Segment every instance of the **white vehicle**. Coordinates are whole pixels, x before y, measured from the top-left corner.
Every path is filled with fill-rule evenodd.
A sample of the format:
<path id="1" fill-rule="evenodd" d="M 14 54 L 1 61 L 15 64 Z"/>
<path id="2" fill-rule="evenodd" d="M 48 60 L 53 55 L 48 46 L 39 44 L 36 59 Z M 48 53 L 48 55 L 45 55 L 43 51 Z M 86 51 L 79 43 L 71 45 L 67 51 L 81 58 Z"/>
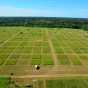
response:
<path id="1" fill-rule="evenodd" d="M 40 66 L 39 65 L 35 65 L 35 69 L 38 70 L 40 69 Z"/>

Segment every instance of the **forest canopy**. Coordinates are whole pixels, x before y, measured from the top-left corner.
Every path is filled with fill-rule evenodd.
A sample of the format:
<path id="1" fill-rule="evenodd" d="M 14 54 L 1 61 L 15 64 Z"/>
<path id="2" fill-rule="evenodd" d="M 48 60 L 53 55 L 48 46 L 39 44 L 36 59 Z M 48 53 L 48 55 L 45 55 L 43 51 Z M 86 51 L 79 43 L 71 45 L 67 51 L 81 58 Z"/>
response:
<path id="1" fill-rule="evenodd" d="M 88 30 L 88 18 L 67 18 L 53 17 L 0 17 L 0 26 L 21 26 L 36 27 L 42 27 L 57 28 L 68 28 L 83 29 Z"/>

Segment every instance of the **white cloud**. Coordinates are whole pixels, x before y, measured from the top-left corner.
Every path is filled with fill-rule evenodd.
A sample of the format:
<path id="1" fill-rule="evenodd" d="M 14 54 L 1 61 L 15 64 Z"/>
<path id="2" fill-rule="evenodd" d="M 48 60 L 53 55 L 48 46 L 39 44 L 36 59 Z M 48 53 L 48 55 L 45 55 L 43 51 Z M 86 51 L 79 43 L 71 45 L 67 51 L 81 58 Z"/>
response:
<path id="1" fill-rule="evenodd" d="M 71 10 L 71 11 L 59 8 L 56 10 L 41 9 L 39 9 L 35 8 L 37 9 L 30 8 L 19 8 L 11 6 L 0 6 L 0 16 L 47 16 L 60 17 L 65 17 L 63 16 L 68 17 L 88 17 L 88 10 L 87 9 L 85 10 L 86 9 L 82 9 L 78 10 L 80 9 L 75 10 Z"/>
<path id="2" fill-rule="evenodd" d="M 19 8 L 7 6 L 3 6 L 1 7 L 0 5 L 0 16 L 40 16 L 38 15 L 42 16 L 40 15 L 45 15 L 49 12 L 47 11 L 46 11 L 38 9 L 34 9 L 26 8 Z"/>
<path id="3" fill-rule="evenodd" d="M 0 16 L 59 16 L 57 15 L 62 16 L 63 13 L 60 11 L 54 11 L 56 10 L 52 11 L 43 9 L 38 9 L 24 8 L 18 8 L 10 6 L 0 6 Z M 60 14 L 55 14 L 58 13 Z"/>
<path id="4" fill-rule="evenodd" d="M 19 8 L 7 6 L 4 6 L 0 7 L 0 16 L 26 16 L 31 14 L 31 9 Z"/>

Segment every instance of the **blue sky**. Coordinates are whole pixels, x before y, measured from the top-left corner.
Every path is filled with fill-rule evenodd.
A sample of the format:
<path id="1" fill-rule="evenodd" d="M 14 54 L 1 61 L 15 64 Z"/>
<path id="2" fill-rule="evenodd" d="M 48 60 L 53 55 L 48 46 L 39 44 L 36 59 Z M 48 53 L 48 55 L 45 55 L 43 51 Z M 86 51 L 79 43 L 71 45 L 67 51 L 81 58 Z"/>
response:
<path id="1" fill-rule="evenodd" d="M 73 17 L 88 18 L 88 0 L 0 0 L 0 16 L 39 16 L 50 17 L 48 16 L 53 17 Z"/>

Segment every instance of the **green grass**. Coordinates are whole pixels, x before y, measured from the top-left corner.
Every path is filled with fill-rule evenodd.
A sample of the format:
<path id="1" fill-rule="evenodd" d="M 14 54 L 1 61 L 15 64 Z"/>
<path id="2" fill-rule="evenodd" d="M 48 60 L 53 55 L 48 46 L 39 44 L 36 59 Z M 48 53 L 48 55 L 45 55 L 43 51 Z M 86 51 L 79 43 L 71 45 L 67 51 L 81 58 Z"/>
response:
<path id="1" fill-rule="evenodd" d="M 76 78 L 74 79 L 64 79 L 52 80 L 48 80 L 46 81 L 46 85 L 47 87 L 45 88 L 88 88 L 88 79 L 84 78 L 86 79 L 82 79 L 78 78 L 79 79 Z"/>
<path id="2" fill-rule="evenodd" d="M 40 64 L 43 65 L 43 64 L 48 65 L 52 65 L 53 61 L 52 63 L 52 57 L 47 58 L 49 57 L 46 55 L 51 53 L 50 49 L 46 35 L 45 31 L 40 29 L 36 30 L 34 30 L 38 28 L 30 28 L 32 29 L 25 27 L 0 27 L 0 42 L 1 40 L 0 46 L 1 44 L 0 51 L 0 61 L 1 59 L 0 65 L 1 65 L 5 64 L 3 63 L 6 62 L 5 65 L 16 65 L 16 64 L 18 65 L 17 63 L 19 63 L 19 65 L 30 65 Z M 43 54 L 47 56 L 44 58 L 41 57 L 42 53 Z M 4 36 L 7 36 L 5 39 Z M 45 59 L 44 61 L 43 63 L 43 59 Z M 8 35 L 11 34 L 11 36 Z M 8 55 L 7 56 L 7 57 L 4 56 Z M 8 61 L 7 59 L 8 57 Z"/>
<path id="3" fill-rule="evenodd" d="M 9 82 L 8 78 L 2 78 L 4 77 L 0 78 L 0 88 L 8 88 L 9 84 Z"/>
<path id="4" fill-rule="evenodd" d="M 0 27 L 0 72 L 1 70 L 0 74 L 4 75 L 10 75 L 11 71 L 12 72 L 16 75 L 29 75 L 31 68 L 32 70 L 31 65 L 33 65 L 38 64 L 43 66 L 48 65 L 53 66 L 54 64 L 54 63 L 50 47 L 48 39 L 48 36 L 49 36 L 53 45 L 54 50 L 57 57 L 58 65 L 68 65 L 68 67 L 73 66 L 80 66 L 85 65 L 85 68 L 88 64 L 88 37 L 85 36 L 85 34 L 88 35 L 88 34 L 86 31 L 74 29 L 61 29 L 55 28 L 57 29 L 39 28 L 21 27 Z M 57 79 L 49 80 L 45 80 L 46 84 L 46 88 L 88 88 L 88 78 L 59 78 Z M 0 88 L 7 88 L 8 84 L 8 78 L 0 78 Z M 39 88 L 44 88 L 44 85 L 43 80 L 39 80 L 41 81 L 38 81 Z M 44 30 L 48 30 L 49 35 L 45 32 L 47 31 Z M 24 85 L 20 88 L 25 88 Z M 59 68 L 55 70 L 57 71 Z M 85 69 L 82 69 L 83 70 L 85 71 Z M 77 70 L 76 67 L 75 69 Z M 67 71 L 69 70 L 68 68 Z M 81 68 L 80 71 L 81 72 Z"/>
<path id="5" fill-rule="evenodd" d="M 58 62 L 61 66 L 62 64 L 65 65 L 69 65 L 70 63 L 69 58 L 65 55 L 58 55 Z"/>
<path id="6" fill-rule="evenodd" d="M 55 45 L 56 53 L 60 54 L 64 53 L 64 51 L 60 46 L 60 49 L 57 45 L 57 48 Z"/>
<path id="7" fill-rule="evenodd" d="M 13 88 L 17 88 L 15 86 L 16 83 L 19 87 L 20 88 L 27 88 L 26 85 L 31 85 L 31 87 L 29 88 L 33 88 L 34 84 L 37 88 L 38 85 L 38 88 L 45 88 L 46 87 L 47 88 L 88 88 L 88 77 L 73 77 L 75 78 L 71 77 L 63 77 L 55 79 L 43 79 L 45 80 L 40 79 L 35 82 L 32 80 L 31 79 L 27 80 L 26 81 L 28 82 L 25 82 L 25 79 L 19 79 L 19 81 L 16 80 L 18 79 L 12 79 L 10 80 L 9 78 L 5 78 L 1 77 L 0 80 L 0 88 L 11 88 L 9 87 Z M 45 87 L 43 86 L 45 85 Z"/>
<path id="8" fill-rule="evenodd" d="M 79 56 L 73 55 L 69 55 L 71 61 L 73 65 L 81 65 L 82 63 Z"/>
<path id="9" fill-rule="evenodd" d="M 48 65 L 46 64 L 50 65 L 53 65 L 53 61 L 50 59 L 52 58 L 51 55 L 42 55 L 42 64 L 44 65 Z"/>
<path id="10" fill-rule="evenodd" d="M 58 30 L 60 29 L 55 29 L 53 30 L 49 30 L 49 32 L 52 36 L 51 37 L 53 45 L 55 48 L 56 53 L 58 56 L 58 64 L 64 65 L 66 64 L 81 65 L 82 65 L 81 58 L 80 59 L 79 55 L 83 56 L 84 54 L 88 54 L 88 48 L 87 50 L 88 46 L 88 40 L 87 42 L 88 38 L 85 36 L 85 32 L 87 36 L 88 34 L 86 31 L 73 29 L 66 29 Z M 88 57 L 87 56 L 86 61 L 88 61 Z M 66 55 L 64 58 L 64 54 Z M 70 59 L 70 63 L 69 61 Z M 85 64 L 87 64 L 86 62 Z"/>
<path id="11" fill-rule="evenodd" d="M 46 28 L 38 28 L 20 27 L 0 27 L 0 65 L 3 65 L 6 60 L 7 60 L 6 64 L 4 65 L 17 65 L 19 64 L 17 63 L 22 63 L 18 65 L 32 65 L 38 64 L 43 65 L 54 65 L 52 55 L 50 47 L 48 40 L 48 36 L 45 30 L 48 30 L 49 32 L 50 38 L 51 40 L 57 56 L 58 61 L 58 65 L 71 65 L 69 64 L 78 65 L 82 65 L 82 63 L 87 64 L 88 58 L 88 39 L 85 35 L 85 33 L 88 34 L 86 31 L 73 29 L 53 29 L 53 30 Z M 81 59 L 85 53 L 86 55 L 86 62 L 85 59 Z M 8 57 L 8 61 L 7 59 Z M 26 63 L 28 64 L 25 64 Z"/>

